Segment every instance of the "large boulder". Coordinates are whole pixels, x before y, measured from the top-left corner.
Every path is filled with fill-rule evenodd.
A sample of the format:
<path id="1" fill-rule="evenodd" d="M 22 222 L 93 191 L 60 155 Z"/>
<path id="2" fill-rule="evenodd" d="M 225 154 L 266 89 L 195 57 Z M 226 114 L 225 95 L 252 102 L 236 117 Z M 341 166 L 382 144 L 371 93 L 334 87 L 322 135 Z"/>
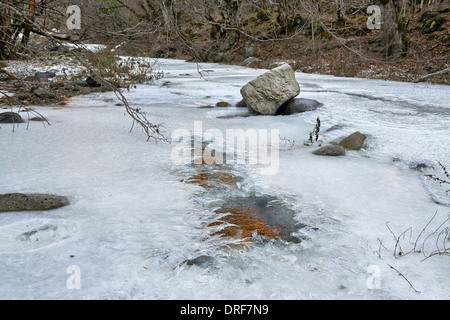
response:
<path id="1" fill-rule="evenodd" d="M 263 115 L 275 115 L 278 109 L 286 103 L 300 94 L 300 86 L 295 77 L 295 73 L 291 66 L 286 64 L 273 69 L 250 82 L 241 89 L 241 93 L 247 106 L 250 110 Z"/>
<path id="2" fill-rule="evenodd" d="M 428 11 L 423 13 L 421 19 L 424 22 L 420 31 L 424 34 L 429 34 L 444 29 L 444 25 L 446 22 L 446 18 L 443 14 L 442 16 L 440 10 L 438 11 Z"/>
<path id="3" fill-rule="evenodd" d="M 69 201 L 67 198 L 60 196 L 41 194 L 28 194 L 15 193 L 11 194 L 4 194 L 0 195 L 0 212 L 30 211 L 36 211 L 51 210 L 55 209 L 69 205 Z"/>

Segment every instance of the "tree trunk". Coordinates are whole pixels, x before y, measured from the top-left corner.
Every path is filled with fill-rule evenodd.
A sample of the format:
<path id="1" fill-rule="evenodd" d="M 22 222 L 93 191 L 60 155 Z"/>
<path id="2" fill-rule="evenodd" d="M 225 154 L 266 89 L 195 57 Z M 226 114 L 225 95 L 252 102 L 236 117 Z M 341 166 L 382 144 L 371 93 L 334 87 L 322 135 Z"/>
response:
<path id="1" fill-rule="evenodd" d="M 0 8 L 0 60 L 4 59 L 8 59 L 10 56 L 10 48 L 9 50 L 10 41 L 12 34 L 11 22 L 11 18 L 9 10 L 6 8 Z M 4 2 L 8 3 L 11 1 L 7 0 Z"/>
<path id="2" fill-rule="evenodd" d="M 393 0 L 377 0 L 376 3 L 380 6 L 381 12 L 381 16 L 382 28 L 384 33 L 383 40 L 385 48 L 385 52 L 388 59 L 397 60 L 404 53 L 404 45 L 401 33 L 399 29 L 398 18 L 397 10 Z"/>
<path id="3" fill-rule="evenodd" d="M 28 24 L 26 24 L 24 30 L 22 40 L 22 45 L 26 45 L 28 44 L 32 28 L 32 26 Z M 29 5 L 29 17 L 28 17 L 30 21 L 34 21 L 35 17 L 36 1 L 34 0 L 30 0 Z"/>
<path id="4" fill-rule="evenodd" d="M 162 15 L 163 17 L 166 30 L 166 33 L 169 34 L 171 30 L 174 23 L 172 13 L 173 12 L 172 8 L 173 4 L 173 0 L 161 0 L 160 2 Z"/>
<path id="5" fill-rule="evenodd" d="M 345 20 L 343 12 L 344 12 L 344 5 L 342 0 L 336 0 L 336 7 L 337 21 L 338 25 L 345 25 Z"/>

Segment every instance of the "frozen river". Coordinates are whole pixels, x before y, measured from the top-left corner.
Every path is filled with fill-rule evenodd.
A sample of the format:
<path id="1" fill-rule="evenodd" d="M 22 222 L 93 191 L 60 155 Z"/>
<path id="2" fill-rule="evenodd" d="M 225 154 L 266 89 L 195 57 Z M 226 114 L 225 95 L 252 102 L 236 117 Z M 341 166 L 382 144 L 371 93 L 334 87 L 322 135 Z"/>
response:
<path id="1" fill-rule="evenodd" d="M 47 193 L 68 196 L 72 203 L 68 206 L 51 212 L 0 213 L 0 299 L 450 299 L 449 254 L 423 258 L 449 244 L 450 197 L 443 187 L 423 175 L 432 174 L 445 178 L 437 161 L 450 168 L 450 89 L 444 86 L 346 78 L 296 73 L 302 91 L 300 98 L 314 99 L 324 104 L 323 108 L 297 115 L 270 117 L 248 115 L 247 110 L 235 106 L 241 99 L 239 88 L 265 71 L 217 64 L 200 64 L 201 76 L 197 65 L 175 60 L 159 60 L 158 64 L 165 77 L 147 85 L 141 85 L 125 94 L 131 105 L 145 111 L 152 122 L 163 124 L 166 136 L 183 129 L 191 133 L 200 122 L 204 131 L 226 132 L 231 129 L 279 130 L 280 141 L 278 170 L 274 174 L 262 175 L 260 165 L 231 165 L 223 168 L 226 172 L 202 172 L 194 166 L 173 163 L 173 145 L 148 142 L 138 128 L 129 133 L 132 122 L 111 92 L 74 98 L 64 107 L 37 107 L 38 111 L 49 119 L 51 126 L 35 123 L 18 126 L 13 133 L 10 125 L 0 125 L 0 193 Z M 225 208 L 236 211 L 245 206 L 260 208 L 266 221 L 277 215 L 275 223 L 289 226 L 287 240 L 269 240 L 255 235 L 251 242 L 221 234 L 217 208 Z M 367 147 L 338 158 L 316 156 L 311 153 L 319 143 L 326 144 L 348 135 L 358 130 L 368 136 Z M 322 123 L 321 140 L 313 146 L 304 146 L 318 116 Z M 226 108 L 199 108 L 213 105 L 225 100 L 232 105 Z M 201 174 L 209 174 L 207 181 L 207 186 Z"/>

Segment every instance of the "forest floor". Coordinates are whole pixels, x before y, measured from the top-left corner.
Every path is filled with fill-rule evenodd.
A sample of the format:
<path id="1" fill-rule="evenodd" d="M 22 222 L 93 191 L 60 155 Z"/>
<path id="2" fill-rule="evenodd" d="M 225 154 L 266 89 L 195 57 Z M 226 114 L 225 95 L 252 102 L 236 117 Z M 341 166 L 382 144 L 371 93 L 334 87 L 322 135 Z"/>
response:
<path id="1" fill-rule="evenodd" d="M 288 62 L 298 71 L 347 77 L 355 77 L 410 82 L 414 82 L 423 77 L 450 67 L 450 7 L 435 12 L 444 22 L 441 26 L 426 30 L 434 16 L 427 11 L 410 15 L 406 30 L 407 53 L 396 61 L 391 61 L 383 55 L 383 48 L 381 44 L 382 30 L 367 29 L 367 16 L 361 14 L 347 18 L 344 25 L 336 26 L 332 15 L 324 18 L 325 24 L 334 26 L 327 31 L 319 27 L 314 33 L 305 26 L 292 33 L 272 36 L 276 33 L 270 21 L 262 22 L 248 27 L 252 34 L 257 34 L 261 40 L 257 41 L 239 38 L 237 42 L 233 34 L 227 37 L 205 41 L 205 35 L 209 32 L 203 27 L 197 27 L 191 23 L 186 29 L 191 36 L 192 47 L 199 48 L 201 60 L 237 65 L 242 65 L 247 57 L 254 56 L 260 60 L 247 65 L 249 67 L 269 69 L 281 62 Z M 156 52 L 160 57 L 173 58 L 192 59 L 193 49 L 181 50 L 175 39 L 171 41 L 160 42 Z M 450 84 L 450 72 L 426 79 L 428 83 Z"/>

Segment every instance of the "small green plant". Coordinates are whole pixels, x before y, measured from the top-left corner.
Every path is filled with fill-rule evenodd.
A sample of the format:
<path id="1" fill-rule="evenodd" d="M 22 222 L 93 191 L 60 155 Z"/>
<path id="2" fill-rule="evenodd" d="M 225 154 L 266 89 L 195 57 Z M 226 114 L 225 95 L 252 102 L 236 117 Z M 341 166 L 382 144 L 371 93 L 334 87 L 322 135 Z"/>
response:
<path id="1" fill-rule="evenodd" d="M 305 142 L 305 145 L 308 146 L 312 146 L 314 143 L 314 141 L 318 141 L 321 128 L 321 121 L 319 117 L 318 116 L 314 130 L 309 133 L 309 138 L 307 142 Z"/>

